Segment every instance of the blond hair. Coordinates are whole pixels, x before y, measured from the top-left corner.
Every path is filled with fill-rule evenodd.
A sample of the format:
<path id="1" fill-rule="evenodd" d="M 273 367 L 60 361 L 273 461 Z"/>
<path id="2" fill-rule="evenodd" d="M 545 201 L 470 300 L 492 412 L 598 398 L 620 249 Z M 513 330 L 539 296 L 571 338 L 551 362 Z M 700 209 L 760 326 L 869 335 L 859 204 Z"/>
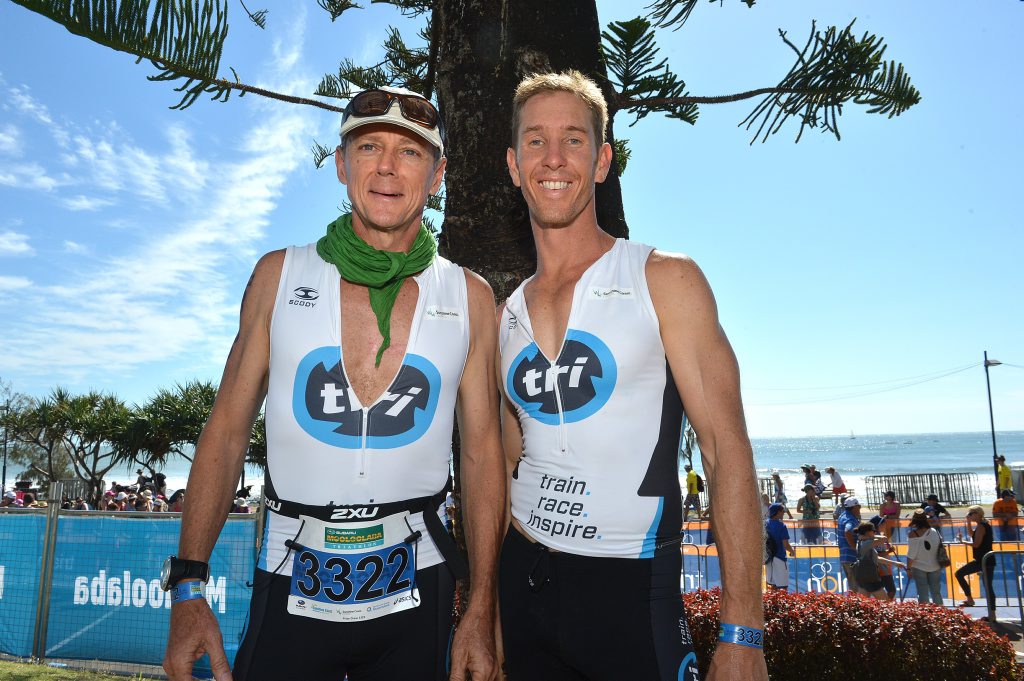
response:
<path id="1" fill-rule="evenodd" d="M 555 92 L 566 92 L 577 96 L 590 111 L 596 140 L 603 144 L 606 138 L 605 133 L 608 120 L 607 104 L 601 90 L 595 82 L 577 70 L 568 70 L 560 73 L 546 73 L 529 76 L 519 83 L 515 91 L 513 101 L 512 133 L 514 142 L 518 134 L 522 108 L 530 98 L 540 94 Z"/>
<path id="2" fill-rule="evenodd" d="M 968 507 L 967 511 L 968 515 L 972 513 L 977 513 L 984 516 L 984 508 L 979 505 L 973 505 Z"/>

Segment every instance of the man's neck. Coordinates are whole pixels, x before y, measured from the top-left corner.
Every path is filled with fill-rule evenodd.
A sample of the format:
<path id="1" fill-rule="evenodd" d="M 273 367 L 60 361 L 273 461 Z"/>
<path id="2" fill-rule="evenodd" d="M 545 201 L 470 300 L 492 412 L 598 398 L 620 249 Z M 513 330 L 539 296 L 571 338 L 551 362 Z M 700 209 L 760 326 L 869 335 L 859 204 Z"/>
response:
<path id="1" fill-rule="evenodd" d="M 352 218 L 352 228 L 354 233 L 368 245 L 379 251 L 386 251 L 398 253 L 408 253 L 412 248 L 419 233 L 422 219 L 422 214 L 419 220 L 391 230 L 381 230 L 367 227 L 354 212 Z"/>
<path id="2" fill-rule="evenodd" d="M 536 277 L 544 278 L 569 274 L 588 267 L 613 247 L 615 238 L 599 227 L 595 216 L 589 220 L 580 220 L 568 226 L 553 228 L 541 227 L 531 220 L 532 229 L 537 251 L 537 264 Z"/>

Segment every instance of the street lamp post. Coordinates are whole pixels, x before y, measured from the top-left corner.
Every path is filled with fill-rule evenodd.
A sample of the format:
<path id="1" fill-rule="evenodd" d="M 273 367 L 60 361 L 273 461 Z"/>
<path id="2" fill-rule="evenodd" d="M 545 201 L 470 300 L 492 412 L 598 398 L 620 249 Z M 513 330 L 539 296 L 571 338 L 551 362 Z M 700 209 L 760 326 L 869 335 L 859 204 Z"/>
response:
<path id="1" fill-rule="evenodd" d="M 3 430 L 4 428 L 3 439 L 3 454 L 2 477 L 0 480 L 0 495 L 6 493 L 7 452 L 7 426 L 6 421 L 10 408 L 9 399 L 3 407 L 4 415 Z"/>
<path id="2" fill-rule="evenodd" d="M 989 366 L 997 366 L 1002 363 L 997 360 L 990 360 L 987 355 L 987 351 L 984 351 L 984 363 L 990 420 L 990 424 L 993 453 L 993 463 L 996 482 L 997 495 L 1000 493 L 999 486 L 998 470 L 999 466 L 995 432 L 991 393 L 989 375 Z"/>

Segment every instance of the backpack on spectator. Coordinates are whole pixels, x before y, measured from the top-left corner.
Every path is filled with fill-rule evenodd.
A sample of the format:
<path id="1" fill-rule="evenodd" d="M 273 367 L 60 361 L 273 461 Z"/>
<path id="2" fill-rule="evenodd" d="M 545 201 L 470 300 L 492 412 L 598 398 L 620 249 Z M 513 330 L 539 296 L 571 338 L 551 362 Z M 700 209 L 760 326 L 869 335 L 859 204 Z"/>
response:
<path id="1" fill-rule="evenodd" d="M 696 474 L 696 488 L 699 494 L 705 492 L 705 483 L 702 477 L 698 474 Z"/>
<path id="2" fill-rule="evenodd" d="M 765 546 L 764 565 L 768 565 L 775 556 L 777 549 L 777 543 L 773 536 L 766 531 L 765 538 Z"/>

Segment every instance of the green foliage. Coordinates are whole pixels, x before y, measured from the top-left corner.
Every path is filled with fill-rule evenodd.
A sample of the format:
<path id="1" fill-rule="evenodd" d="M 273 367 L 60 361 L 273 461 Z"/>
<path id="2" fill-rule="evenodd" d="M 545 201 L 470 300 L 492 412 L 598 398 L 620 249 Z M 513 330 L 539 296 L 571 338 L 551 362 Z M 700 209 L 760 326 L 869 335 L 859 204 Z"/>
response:
<path id="1" fill-rule="evenodd" d="M 266 26 L 266 17 L 269 11 L 265 10 L 259 10 L 255 13 L 251 12 L 242 0 L 240 0 L 240 3 L 252 22 L 260 28 L 265 30 Z"/>
<path id="2" fill-rule="evenodd" d="M 765 656 L 771 681 L 802 681 L 833 676 L 840 669 L 845 677 L 862 681 L 919 681 L 923 679 L 959 679 L 975 681 L 1009 681 L 1018 679 L 1013 648 L 1007 640 L 995 634 L 984 622 L 976 621 L 962 611 L 918 602 L 889 602 L 857 596 L 814 593 L 793 594 L 773 589 L 764 595 L 765 635 Z M 683 594 L 700 669 L 707 670 L 716 647 L 721 592 L 717 589 Z"/>
<path id="3" fill-rule="evenodd" d="M 433 0 L 371 0 L 372 4 L 386 4 L 391 5 L 399 9 L 404 16 L 415 17 L 433 10 L 434 4 Z"/>
<path id="4" fill-rule="evenodd" d="M 632 153 L 628 146 L 629 139 L 615 139 L 613 144 L 614 156 L 618 173 L 620 177 L 624 174 L 628 162 Z"/>
<path id="5" fill-rule="evenodd" d="M 666 59 L 658 60 L 659 49 L 655 43 L 655 37 L 649 20 L 640 17 L 624 22 L 611 22 L 603 33 L 602 54 L 609 71 L 609 79 L 619 95 L 618 102 L 612 102 L 615 109 L 624 108 L 636 116 L 631 126 L 654 111 L 660 111 L 670 118 L 675 118 L 691 124 L 696 123 L 698 112 L 696 104 L 681 100 L 685 95 L 685 83 L 669 70 Z"/>
<path id="6" fill-rule="evenodd" d="M 332 22 L 342 15 L 346 10 L 356 8 L 361 10 L 361 6 L 349 0 L 317 0 L 318 5 L 330 14 Z"/>
<path id="7" fill-rule="evenodd" d="M 218 81 L 219 62 L 227 32 L 227 8 L 222 6 L 220 0 L 206 0 L 202 3 L 171 0 L 156 0 L 151 12 L 150 0 L 121 0 L 120 4 L 109 0 L 12 0 L 18 4 L 60 23 L 70 32 L 116 50 L 126 52 L 150 61 L 161 73 L 146 77 L 152 81 L 184 81 L 174 90 L 183 94 L 175 109 L 186 109 L 204 92 L 212 93 L 214 100 L 227 100 L 231 89 Z"/>
<path id="8" fill-rule="evenodd" d="M 897 116 L 919 102 L 921 97 L 901 65 L 882 60 L 886 47 L 878 36 L 866 33 L 858 40 L 852 33 L 853 21 L 842 32 L 833 26 L 823 33 L 817 30 L 813 21 L 811 33 L 803 49 L 799 49 L 788 40 L 784 31 L 779 31 L 784 42 L 796 52 L 797 60 L 787 75 L 742 122 L 748 130 L 757 125 L 752 142 L 761 137 L 762 141 L 779 130 L 788 119 L 795 116 L 801 121 L 796 140 L 800 139 L 805 128 L 819 128 L 840 138 L 838 122 L 844 102 L 851 101 L 868 106 L 868 112 Z"/>
<path id="9" fill-rule="evenodd" d="M 315 167 L 320 170 L 327 158 L 331 156 L 335 153 L 335 149 L 329 149 L 325 146 L 315 141 L 314 142 L 311 151 L 313 156 Z"/>
<path id="10" fill-rule="evenodd" d="M 657 0 L 647 7 L 651 12 L 650 16 L 655 20 L 655 24 L 660 27 L 672 27 L 674 31 L 679 29 L 687 20 L 697 4 L 698 0 Z M 741 0 L 749 7 L 753 7 L 757 0 Z M 722 5 L 723 0 L 708 0 L 712 3 L 717 2 Z"/>

